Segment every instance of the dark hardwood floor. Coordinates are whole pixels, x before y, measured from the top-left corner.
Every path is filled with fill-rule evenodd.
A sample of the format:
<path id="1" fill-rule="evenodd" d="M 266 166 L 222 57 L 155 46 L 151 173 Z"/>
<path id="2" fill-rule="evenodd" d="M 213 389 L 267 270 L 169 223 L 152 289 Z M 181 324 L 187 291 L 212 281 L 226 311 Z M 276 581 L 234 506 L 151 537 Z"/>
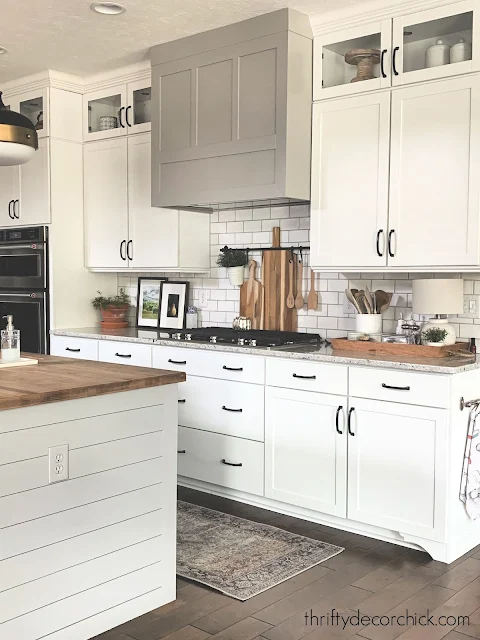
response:
<path id="1" fill-rule="evenodd" d="M 99 640 L 253 640 L 258 637 L 267 640 L 300 640 L 308 636 L 308 640 L 346 639 L 361 640 L 438 640 L 442 638 L 457 640 L 480 639 L 480 546 L 449 565 L 432 560 L 428 554 L 323 526 L 192 490 L 179 488 L 179 499 L 284 529 L 345 547 L 344 552 L 244 602 L 238 601 L 198 584 L 182 579 L 177 580 L 177 600 L 94 638 Z M 354 616 L 358 611 L 365 616 L 389 616 L 377 621 L 377 625 L 359 625 L 355 618 L 339 622 L 338 626 L 306 623 L 305 614 L 321 617 L 331 613 L 332 609 L 344 616 Z M 436 626 L 406 626 L 403 617 L 399 623 L 389 621 L 391 616 L 405 616 L 407 609 L 409 616 L 429 614 Z M 457 624 L 458 616 L 469 616 L 469 624 Z"/>

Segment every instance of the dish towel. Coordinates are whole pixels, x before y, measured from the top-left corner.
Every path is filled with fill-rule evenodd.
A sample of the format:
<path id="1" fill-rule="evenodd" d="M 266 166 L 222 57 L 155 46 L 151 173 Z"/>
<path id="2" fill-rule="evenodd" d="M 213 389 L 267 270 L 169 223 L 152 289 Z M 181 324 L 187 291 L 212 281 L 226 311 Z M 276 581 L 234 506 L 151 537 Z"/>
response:
<path id="1" fill-rule="evenodd" d="M 466 510 L 469 517 L 474 520 L 480 517 L 480 430 L 477 425 L 477 418 L 480 414 L 480 405 L 476 404 L 472 406 L 469 414 L 466 445 L 462 473 L 460 493 L 460 499 L 465 505 Z"/>

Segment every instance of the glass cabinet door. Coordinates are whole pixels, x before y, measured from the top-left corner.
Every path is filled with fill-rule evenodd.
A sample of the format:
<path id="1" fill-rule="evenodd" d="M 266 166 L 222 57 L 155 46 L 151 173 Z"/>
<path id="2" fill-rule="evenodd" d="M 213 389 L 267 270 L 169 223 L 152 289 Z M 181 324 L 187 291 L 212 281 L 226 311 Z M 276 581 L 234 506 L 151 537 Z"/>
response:
<path id="1" fill-rule="evenodd" d="M 142 80 L 128 84 L 127 91 L 127 98 L 128 104 L 126 114 L 126 118 L 128 129 L 128 133 L 137 133 L 151 131 L 151 92 L 150 79 Z"/>
<path id="2" fill-rule="evenodd" d="M 477 70 L 474 60 L 474 17 L 473 4 L 468 1 L 396 18 L 393 22 L 393 47 L 392 60 L 393 84 L 398 85 L 462 74 Z"/>
<path id="3" fill-rule="evenodd" d="M 84 140 L 95 140 L 113 137 L 126 134 L 127 125 L 126 114 L 126 88 L 123 84 L 121 86 L 99 91 L 84 95 Z"/>
<path id="4" fill-rule="evenodd" d="M 13 95 L 7 98 L 3 97 L 5 105 L 10 109 L 18 112 L 27 117 L 33 124 L 37 132 L 38 137 L 41 138 L 48 136 L 48 89 L 40 89 L 38 92 Z"/>
<path id="5" fill-rule="evenodd" d="M 352 94 L 365 91 L 374 90 L 390 86 L 390 60 L 390 27 L 392 23 L 388 20 L 350 29 L 325 37 L 319 36 L 314 39 L 314 100 Z"/>

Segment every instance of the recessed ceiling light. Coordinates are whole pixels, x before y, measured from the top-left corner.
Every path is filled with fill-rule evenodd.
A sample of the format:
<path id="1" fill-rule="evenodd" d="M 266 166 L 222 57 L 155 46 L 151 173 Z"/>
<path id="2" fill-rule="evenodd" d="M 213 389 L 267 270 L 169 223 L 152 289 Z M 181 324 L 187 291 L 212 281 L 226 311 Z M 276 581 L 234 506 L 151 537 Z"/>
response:
<path id="1" fill-rule="evenodd" d="M 98 13 L 106 15 L 117 15 L 126 12 L 126 8 L 122 5 L 117 3 L 109 2 L 95 2 L 90 5 L 90 7 L 92 10 Z"/>
<path id="2" fill-rule="evenodd" d="M 0 55 L 6 54 L 7 53 L 7 49 L 3 47 L 0 47 Z"/>

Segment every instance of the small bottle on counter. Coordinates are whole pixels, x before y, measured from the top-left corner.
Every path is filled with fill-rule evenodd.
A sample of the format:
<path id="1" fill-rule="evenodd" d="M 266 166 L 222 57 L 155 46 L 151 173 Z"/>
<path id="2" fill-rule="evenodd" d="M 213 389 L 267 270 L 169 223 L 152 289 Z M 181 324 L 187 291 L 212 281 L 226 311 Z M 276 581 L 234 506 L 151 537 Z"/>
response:
<path id="1" fill-rule="evenodd" d="M 398 318 L 396 330 L 396 335 L 404 335 L 404 331 L 403 326 L 404 324 L 403 313 L 400 313 L 399 320 Z"/>
<path id="2" fill-rule="evenodd" d="M 7 328 L 1 331 L 1 358 L 3 362 L 14 362 L 20 360 L 20 331 L 14 329 L 13 322 L 13 315 L 2 316 L 7 319 Z"/>
<path id="3" fill-rule="evenodd" d="M 477 353 L 476 344 L 476 340 L 475 338 L 471 338 L 470 340 L 470 344 L 469 349 L 472 354 L 476 354 Z"/>

